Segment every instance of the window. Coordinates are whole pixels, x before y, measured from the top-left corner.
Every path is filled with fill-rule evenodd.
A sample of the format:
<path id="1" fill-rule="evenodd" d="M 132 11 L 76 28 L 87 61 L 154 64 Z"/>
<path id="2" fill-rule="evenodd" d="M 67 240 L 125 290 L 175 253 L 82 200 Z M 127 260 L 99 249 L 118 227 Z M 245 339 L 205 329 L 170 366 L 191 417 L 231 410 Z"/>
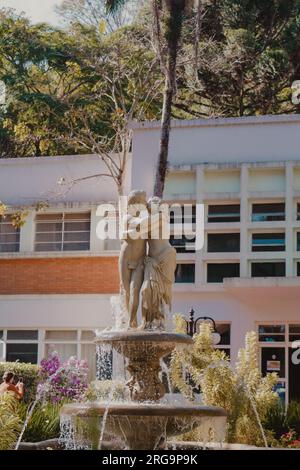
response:
<path id="1" fill-rule="evenodd" d="M 38 361 L 38 330 L 8 330 L 6 334 L 6 358 L 5 358 L 7 362 L 14 362 L 18 360 L 20 362 L 36 364 Z"/>
<path id="2" fill-rule="evenodd" d="M 86 360 L 88 364 L 89 368 L 90 379 L 95 378 L 96 368 L 96 348 L 94 343 L 95 333 L 90 330 L 84 330 L 80 331 L 76 330 L 47 330 L 45 334 L 44 357 L 47 357 L 51 352 L 56 351 L 59 355 L 62 361 L 65 361 L 74 356 L 82 360 Z"/>
<path id="3" fill-rule="evenodd" d="M 252 252 L 281 251 L 285 251 L 285 233 L 258 233 L 252 235 Z"/>
<path id="4" fill-rule="evenodd" d="M 240 205 L 238 204 L 232 204 L 228 205 L 209 205 L 208 208 L 208 222 L 239 222 L 240 220 Z"/>
<path id="5" fill-rule="evenodd" d="M 175 204 L 172 206 L 173 210 L 170 211 L 170 224 L 184 224 L 182 223 L 191 224 L 196 223 L 196 205 L 186 204 L 183 206 L 179 206 L 179 204 Z"/>
<path id="6" fill-rule="evenodd" d="M 191 253 L 195 253 L 195 237 L 189 239 L 188 237 L 184 236 L 180 238 L 176 238 L 176 234 L 174 237 L 174 235 L 170 237 L 170 242 L 172 246 L 176 249 L 177 253 L 184 253 L 188 252 Z"/>
<path id="7" fill-rule="evenodd" d="M 262 342 L 281 342 L 285 341 L 285 325 L 259 325 L 259 341 Z"/>
<path id="8" fill-rule="evenodd" d="M 300 324 L 290 324 L 289 327 L 289 341 L 293 342 L 294 341 L 300 341 Z"/>
<path id="9" fill-rule="evenodd" d="M 217 349 L 225 352 L 228 357 L 230 358 L 230 347 L 231 337 L 230 339 L 231 333 L 231 325 L 226 323 L 217 323 L 216 326 L 217 331 L 220 335 L 220 342 L 214 347 Z"/>
<path id="10" fill-rule="evenodd" d="M 298 362 L 293 360 L 292 355 L 299 348 L 292 343 L 300 339 L 300 323 L 296 324 L 289 324 L 287 321 L 280 324 L 264 324 L 258 326 L 259 336 L 261 347 L 261 366 L 263 374 L 270 372 L 277 372 L 279 379 L 276 388 L 277 393 L 283 401 L 289 401 L 294 400 L 299 401 L 300 397 L 300 372 Z"/>
<path id="11" fill-rule="evenodd" d="M 179 263 L 181 264 L 177 264 L 177 266 L 175 274 L 175 283 L 194 283 L 195 281 L 195 264 Z"/>
<path id="12" fill-rule="evenodd" d="M 300 232 L 297 232 L 297 251 L 300 251 Z"/>
<path id="13" fill-rule="evenodd" d="M 285 275 L 285 262 L 252 262 L 251 267 L 251 276 L 254 277 L 284 277 Z"/>
<path id="14" fill-rule="evenodd" d="M 94 380 L 96 373 L 96 347 L 94 343 L 95 335 L 94 331 L 90 330 L 53 330 L 41 331 L 39 336 L 39 330 L 8 330 L 4 329 L 0 331 L 0 360 L 9 361 L 14 361 L 38 363 L 51 352 L 55 351 L 59 354 L 62 361 L 68 360 L 72 355 L 81 360 L 86 360 L 89 368 L 89 379 Z M 39 342 L 41 343 L 41 338 L 45 338 L 40 348 L 38 348 Z"/>
<path id="15" fill-rule="evenodd" d="M 0 218 L 0 253 L 18 252 L 20 247 L 20 228 L 15 228 L 12 223 L 12 217 L 8 215 L 7 216 Z"/>
<path id="16" fill-rule="evenodd" d="M 232 278 L 239 277 L 240 273 L 240 267 L 239 263 L 207 263 L 207 283 L 222 283 L 224 278 Z"/>
<path id="17" fill-rule="evenodd" d="M 82 213 L 68 213 L 46 214 L 38 214 L 36 217 L 36 226 L 35 251 L 81 251 L 90 249 L 90 212 L 84 212 Z"/>
<path id="18" fill-rule="evenodd" d="M 297 220 L 300 220 L 300 203 L 298 203 L 297 206 Z"/>
<path id="19" fill-rule="evenodd" d="M 297 276 L 300 276 L 300 262 L 297 262 Z"/>
<path id="20" fill-rule="evenodd" d="M 252 205 L 252 222 L 273 221 L 278 221 L 285 220 L 285 203 L 260 203 Z"/>
<path id="21" fill-rule="evenodd" d="M 0 362 L 4 362 L 5 359 L 4 354 L 4 344 L 3 337 L 4 339 L 4 334 L 3 330 L 0 330 Z"/>
<path id="22" fill-rule="evenodd" d="M 207 242 L 208 246 L 207 251 L 210 252 L 240 252 L 240 233 L 224 233 L 222 234 L 208 234 Z"/>

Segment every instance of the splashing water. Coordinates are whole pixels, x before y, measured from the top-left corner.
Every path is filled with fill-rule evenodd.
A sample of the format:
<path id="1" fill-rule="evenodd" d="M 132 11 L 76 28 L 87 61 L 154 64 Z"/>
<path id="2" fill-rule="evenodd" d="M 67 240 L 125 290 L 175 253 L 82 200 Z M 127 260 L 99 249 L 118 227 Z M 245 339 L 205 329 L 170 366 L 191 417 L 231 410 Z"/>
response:
<path id="1" fill-rule="evenodd" d="M 114 329 L 117 331 L 125 330 L 127 328 L 128 324 L 128 315 L 125 300 L 125 295 L 123 294 L 118 294 L 120 295 L 110 297 L 111 310 L 114 321 Z"/>
<path id="2" fill-rule="evenodd" d="M 22 428 L 16 444 L 14 450 L 18 450 L 24 434 L 32 415 L 35 408 L 38 402 L 40 401 L 41 397 L 38 392 L 36 396 L 36 397 L 32 404 L 29 407 L 27 411 L 26 417 Z"/>
<path id="3" fill-rule="evenodd" d="M 162 371 L 166 376 L 168 388 L 168 393 L 172 394 L 172 387 L 171 382 L 169 369 L 167 365 L 162 358 L 160 361 L 160 364 Z"/>

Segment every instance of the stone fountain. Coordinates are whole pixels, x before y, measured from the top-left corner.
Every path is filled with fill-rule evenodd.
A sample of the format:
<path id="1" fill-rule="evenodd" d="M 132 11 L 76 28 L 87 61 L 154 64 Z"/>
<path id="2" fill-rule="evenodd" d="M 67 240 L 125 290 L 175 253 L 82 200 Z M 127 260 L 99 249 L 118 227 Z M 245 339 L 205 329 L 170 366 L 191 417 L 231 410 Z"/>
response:
<path id="1" fill-rule="evenodd" d="M 170 244 L 166 229 L 167 220 L 160 208 L 160 199 L 152 198 L 147 204 L 145 192 L 141 191 L 131 191 L 128 200 L 128 207 L 123 220 L 122 243 L 119 261 L 119 271 L 121 283 L 120 297 L 123 301 L 128 319 L 124 329 L 97 332 L 96 343 L 99 347 L 109 345 L 126 359 L 126 368 L 128 379 L 126 386 L 130 400 L 125 403 L 84 403 L 65 405 L 62 410 L 62 427 L 68 427 L 69 439 L 72 448 L 78 448 L 75 442 L 79 435 L 81 443 L 89 440 L 93 448 L 101 448 L 101 442 L 104 436 L 122 441 L 125 448 L 133 450 L 151 450 L 162 446 L 170 437 L 190 431 L 200 426 L 205 427 L 208 434 L 217 422 L 222 434 L 226 426 L 226 412 L 221 408 L 180 404 L 165 404 L 163 400 L 166 390 L 161 378 L 161 360 L 172 353 L 175 348 L 186 348 L 192 344 L 192 338 L 187 335 L 165 332 L 166 307 L 171 307 L 172 288 L 176 266 L 176 251 Z M 137 313 L 141 306 L 142 324 L 137 326 Z M 132 235 L 138 229 L 139 237 Z"/>

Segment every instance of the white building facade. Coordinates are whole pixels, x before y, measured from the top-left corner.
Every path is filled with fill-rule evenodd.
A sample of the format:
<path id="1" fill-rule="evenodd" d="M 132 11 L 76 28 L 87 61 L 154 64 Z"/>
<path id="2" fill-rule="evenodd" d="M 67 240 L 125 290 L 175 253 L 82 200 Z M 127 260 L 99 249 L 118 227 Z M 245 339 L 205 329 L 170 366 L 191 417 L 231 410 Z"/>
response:
<path id="1" fill-rule="evenodd" d="M 255 330 L 259 334 L 262 372 L 276 370 L 280 378 L 279 389 L 286 400 L 300 397 L 300 367 L 291 360 L 293 342 L 300 339 L 300 152 L 299 146 L 300 116 L 291 115 L 173 122 L 170 142 L 169 167 L 164 196 L 166 202 L 194 205 L 205 204 L 205 241 L 203 250 L 195 251 L 176 235 L 176 219 L 173 224 L 171 240 L 178 252 L 178 265 L 174 290 L 173 313 L 188 314 L 193 307 L 196 315 L 213 317 L 221 334 L 220 348 L 226 350 L 234 364 L 247 331 Z M 10 227 L 8 218 L 1 223 L 0 256 L 0 332 L 4 344 L 2 354 L 5 360 L 21 359 L 39 362 L 51 348 L 56 348 L 64 358 L 72 354 L 88 359 L 93 369 L 93 329 L 111 326 L 110 296 L 118 290 L 116 263 L 119 244 L 97 239 L 95 228 L 99 220 L 96 210 L 98 203 L 117 201 L 117 195 L 111 181 L 93 179 L 76 184 L 66 192 L 56 186 L 59 179 L 76 179 L 99 172 L 99 162 L 96 156 L 29 158 L 0 161 L 0 200 L 12 206 L 31 205 L 44 199 L 49 200 L 49 206 L 41 213 L 31 209 L 17 236 Z M 134 188 L 145 188 L 150 197 L 153 188 L 159 138 L 159 123 L 133 124 L 133 150 L 126 177 L 126 192 Z"/>

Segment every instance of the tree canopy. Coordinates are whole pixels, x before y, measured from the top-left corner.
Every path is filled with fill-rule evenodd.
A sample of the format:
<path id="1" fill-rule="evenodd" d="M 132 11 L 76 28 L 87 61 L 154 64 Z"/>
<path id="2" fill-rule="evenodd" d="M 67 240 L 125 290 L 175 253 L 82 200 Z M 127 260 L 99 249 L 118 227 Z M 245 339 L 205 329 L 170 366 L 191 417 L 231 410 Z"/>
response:
<path id="1" fill-rule="evenodd" d="M 0 157 L 57 155 L 93 152 L 101 139 L 115 151 L 117 133 L 133 119 L 159 119 L 161 114 L 164 75 L 155 48 L 149 2 L 145 2 L 146 6 L 128 23 L 102 28 L 102 12 L 94 22 L 88 21 L 77 11 L 64 30 L 45 24 L 32 25 L 29 20 L 10 10 L 0 10 L 0 80 L 6 84 L 6 104 L 0 104 Z M 176 94 L 172 109 L 173 117 L 184 118 L 291 113 L 300 112 L 300 106 L 292 103 L 292 82 L 300 79 L 300 0 L 202 0 L 198 28 L 195 27 L 194 14 L 189 13 L 185 15 L 177 68 Z M 68 12 L 68 1 L 61 3 Z M 86 2 L 77 2 L 80 6 Z"/>

